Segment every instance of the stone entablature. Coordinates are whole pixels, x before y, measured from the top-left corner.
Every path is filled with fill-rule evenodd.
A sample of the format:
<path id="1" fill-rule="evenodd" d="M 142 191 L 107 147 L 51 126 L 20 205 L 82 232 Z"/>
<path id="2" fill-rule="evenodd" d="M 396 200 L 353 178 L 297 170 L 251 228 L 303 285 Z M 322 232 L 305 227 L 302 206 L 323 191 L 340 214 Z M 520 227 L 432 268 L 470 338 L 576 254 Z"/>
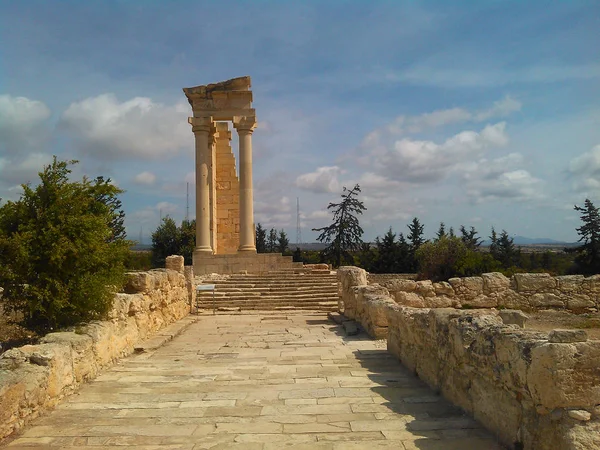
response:
<path id="1" fill-rule="evenodd" d="M 600 448 L 600 340 L 588 340 L 584 330 L 555 330 L 549 333 L 521 329 L 518 325 L 505 325 L 498 311 L 487 309 L 467 311 L 450 308 L 417 308 L 402 306 L 396 303 L 384 286 L 368 285 L 365 271 L 355 267 L 341 267 L 338 272 L 344 314 L 360 323 L 373 337 L 386 338 L 388 350 L 429 385 L 473 416 L 496 435 L 509 448 L 531 450 L 579 450 Z M 578 278 L 519 276 L 515 281 L 519 293 L 553 289 L 574 287 L 583 282 Z M 459 284 L 457 290 L 466 289 L 465 284 Z M 468 291 L 478 291 L 469 285 Z M 595 278 L 586 282 L 596 284 Z"/>
<path id="2" fill-rule="evenodd" d="M 123 293 L 116 294 L 113 306 L 107 321 L 95 321 L 77 328 L 75 331 L 50 333 L 43 338 L 40 344 L 11 349 L 0 355 L 0 440 L 19 429 L 46 409 L 54 407 L 62 398 L 76 390 L 79 385 L 96 377 L 104 367 L 133 352 L 135 346 L 161 329 L 189 314 L 195 293 L 192 268 L 183 266 L 183 256 L 172 256 L 167 258 L 166 269 L 130 273 Z"/>
<path id="3" fill-rule="evenodd" d="M 530 273 L 516 274 L 509 279 L 500 273 L 486 273 L 481 276 L 458 278 L 453 278 L 446 282 L 433 283 L 429 280 L 418 281 L 406 279 L 403 275 L 396 277 L 392 275 L 381 279 L 374 278 L 374 281 L 387 289 L 398 304 L 417 308 L 436 307 L 507 308 L 528 311 L 551 308 L 562 309 L 577 313 L 600 311 L 600 275 L 586 277 L 579 275 L 558 276 L 554 277 L 544 273 Z"/>

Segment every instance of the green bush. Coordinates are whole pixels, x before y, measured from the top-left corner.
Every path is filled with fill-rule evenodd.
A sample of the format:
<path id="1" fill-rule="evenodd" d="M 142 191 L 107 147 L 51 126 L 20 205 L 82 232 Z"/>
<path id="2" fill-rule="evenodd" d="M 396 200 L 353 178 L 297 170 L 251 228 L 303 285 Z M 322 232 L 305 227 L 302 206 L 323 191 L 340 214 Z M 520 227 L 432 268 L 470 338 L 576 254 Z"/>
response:
<path id="1" fill-rule="evenodd" d="M 22 314 L 24 326 L 38 332 L 45 332 L 93 319 L 103 318 L 111 308 L 114 295 L 124 284 L 124 263 L 131 243 L 122 238 L 123 215 L 117 197 L 122 191 L 103 178 L 69 182 L 69 166 L 77 161 L 63 162 L 55 159 L 39 174 L 41 182 L 34 189 L 29 185 L 22 185 L 23 193 L 19 200 L 8 202 L 0 208 L 0 286 L 4 287 L 4 299 L 7 309 Z"/>
<path id="2" fill-rule="evenodd" d="M 470 249 L 460 238 L 451 236 L 442 236 L 437 241 L 423 243 L 416 252 L 416 257 L 420 270 L 418 276 L 421 279 L 430 279 L 434 281 L 445 281 L 453 277 L 474 276 L 482 273 L 496 271 L 500 264 L 489 254 Z"/>
<path id="3" fill-rule="evenodd" d="M 127 270 L 150 270 L 152 267 L 152 261 L 151 259 L 152 255 L 151 251 L 139 251 L 131 250 L 128 254 L 124 264 Z"/>

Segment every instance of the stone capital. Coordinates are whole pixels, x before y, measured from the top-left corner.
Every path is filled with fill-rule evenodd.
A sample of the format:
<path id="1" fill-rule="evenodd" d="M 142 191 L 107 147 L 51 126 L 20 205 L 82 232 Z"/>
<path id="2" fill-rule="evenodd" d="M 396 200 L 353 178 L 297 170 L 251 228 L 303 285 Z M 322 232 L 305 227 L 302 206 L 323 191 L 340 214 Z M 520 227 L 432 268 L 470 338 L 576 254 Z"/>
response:
<path id="1" fill-rule="evenodd" d="M 192 127 L 192 131 L 195 133 L 208 133 L 213 130 L 215 125 L 211 117 L 189 117 L 188 122 Z"/>
<path id="2" fill-rule="evenodd" d="M 255 116 L 238 116 L 233 119 L 233 126 L 237 129 L 238 133 L 252 133 L 256 127 L 257 124 Z"/>

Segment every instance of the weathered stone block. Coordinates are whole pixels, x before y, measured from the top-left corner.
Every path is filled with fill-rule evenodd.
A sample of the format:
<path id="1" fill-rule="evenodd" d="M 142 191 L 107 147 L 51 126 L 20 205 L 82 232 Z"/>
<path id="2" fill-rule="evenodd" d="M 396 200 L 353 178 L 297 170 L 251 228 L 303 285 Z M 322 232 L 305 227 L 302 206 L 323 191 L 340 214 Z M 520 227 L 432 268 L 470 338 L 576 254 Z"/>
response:
<path id="1" fill-rule="evenodd" d="M 523 274 L 515 274 L 514 277 L 516 284 L 517 292 L 531 292 L 542 291 L 546 292 L 557 288 L 557 283 L 556 279 L 545 273 L 527 273 Z"/>
<path id="2" fill-rule="evenodd" d="M 507 325 L 516 325 L 520 327 L 520 328 L 524 328 L 526 321 L 530 317 L 519 310 L 499 310 L 499 315 L 502 319 L 503 323 Z"/>
<path id="3" fill-rule="evenodd" d="M 493 272 L 491 273 L 484 273 L 481 277 L 483 281 L 483 292 L 487 295 L 491 293 L 495 293 L 503 291 L 510 288 L 510 279 L 505 276 L 501 273 L 497 272 Z"/>
<path id="4" fill-rule="evenodd" d="M 583 342 L 587 341 L 587 334 L 585 330 L 574 330 L 568 329 L 566 330 L 558 329 L 550 331 L 548 340 L 552 343 L 568 343 Z"/>
<path id="5" fill-rule="evenodd" d="M 180 273 L 183 273 L 184 269 L 184 257 L 182 256 L 176 255 L 166 256 L 165 267 L 167 269 L 173 270 Z"/>

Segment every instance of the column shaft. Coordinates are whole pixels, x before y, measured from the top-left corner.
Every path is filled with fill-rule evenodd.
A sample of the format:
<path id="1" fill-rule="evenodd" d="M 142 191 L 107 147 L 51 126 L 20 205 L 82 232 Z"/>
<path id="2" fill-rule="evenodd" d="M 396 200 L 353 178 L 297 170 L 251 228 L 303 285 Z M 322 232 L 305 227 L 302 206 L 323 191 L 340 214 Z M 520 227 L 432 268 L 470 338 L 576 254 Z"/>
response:
<path id="1" fill-rule="evenodd" d="M 252 134 L 255 124 L 255 117 L 245 117 L 235 124 L 239 137 L 239 160 L 240 172 L 239 176 L 240 186 L 240 241 L 239 252 L 256 252 L 254 233 L 253 197 L 252 174 Z"/>
<path id="2" fill-rule="evenodd" d="M 192 123 L 196 146 L 195 150 L 196 162 L 195 170 L 196 180 L 196 243 L 195 252 L 199 252 L 212 254 L 210 224 L 211 216 L 210 193 L 211 160 L 211 152 L 209 148 L 209 136 L 211 128 L 211 122 L 210 118 L 193 118 Z"/>

